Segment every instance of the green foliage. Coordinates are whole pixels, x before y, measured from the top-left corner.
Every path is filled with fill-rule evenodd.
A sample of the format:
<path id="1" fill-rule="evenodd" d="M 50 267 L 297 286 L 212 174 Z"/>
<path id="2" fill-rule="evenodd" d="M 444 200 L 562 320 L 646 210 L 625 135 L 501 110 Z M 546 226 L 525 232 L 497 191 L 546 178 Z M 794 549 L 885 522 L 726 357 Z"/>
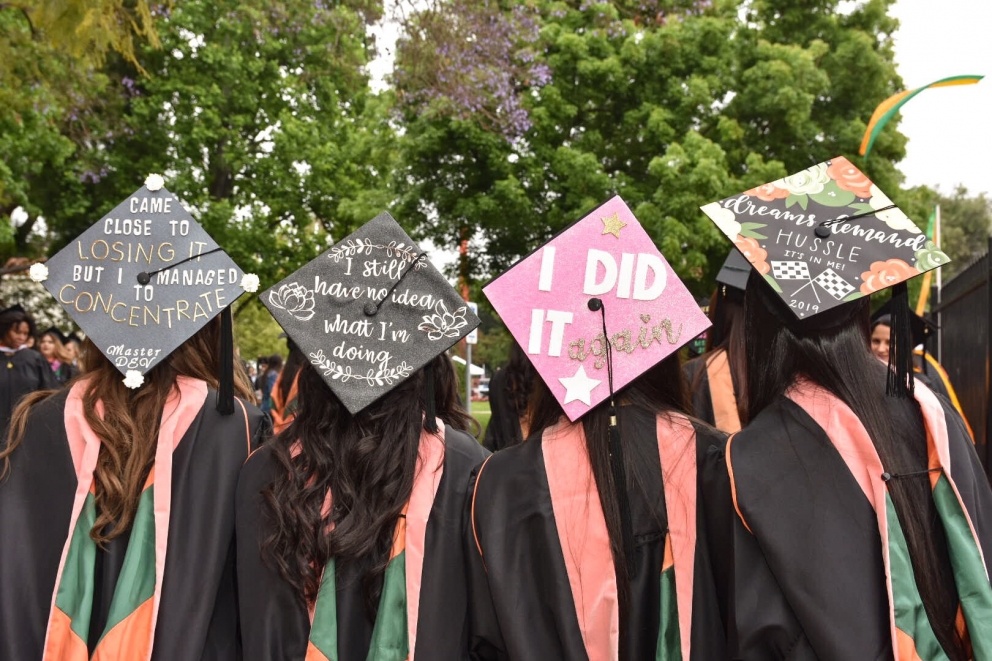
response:
<path id="1" fill-rule="evenodd" d="M 401 107 L 406 128 L 398 187 L 404 216 L 439 245 L 454 245 L 471 232 L 473 249 L 461 265 L 462 274 L 478 281 L 501 271 L 611 195 L 620 193 L 695 294 L 707 292 L 729 246 L 697 207 L 842 153 L 854 159 L 868 117 L 877 103 L 901 87 L 892 59 L 891 34 L 897 24 L 885 14 L 891 0 L 869 0 L 842 14 L 837 0 L 798 5 L 784 0 L 693 2 L 570 2 L 543 0 L 504 3 L 504 12 L 524 4 L 539 12 L 541 26 L 536 57 L 550 69 L 546 85 L 518 79 L 532 127 L 517 139 L 486 130 L 486 122 L 440 112 L 415 114 L 416 107 Z M 901 177 L 892 163 L 903 156 L 905 140 L 892 125 L 878 143 L 866 170 L 883 189 L 896 190 Z M 399 64 L 425 53 L 399 51 Z"/>
<path id="2" fill-rule="evenodd" d="M 940 205 L 941 219 L 940 248 L 952 259 L 951 263 L 943 267 L 943 277 L 946 281 L 965 268 L 976 258 L 986 253 L 989 248 L 989 236 L 992 229 L 992 201 L 983 193 L 977 196 L 969 196 L 965 187 L 958 187 L 951 196 L 938 195 L 935 202 Z"/>
<path id="3" fill-rule="evenodd" d="M 179 4 L 156 24 L 163 48 L 142 50 L 141 59 L 150 76 L 138 79 L 124 62 L 112 67 L 113 90 L 122 105 L 118 127 L 89 153 L 100 162 L 101 180 L 91 187 L 88 207 L 51 217 L 49 224 L 61 243 L 69 240 L 140 185 L 147 172 L 163 173 L 168 188 L 183 200 L 208 231 L 244 270 L 256 272 L 267 287 L 379 212 L 387 202 L 381 175 L 390 168 L 392 129 L 384 118 L 388 97 L 370 96 L 364 71 L 370 46 L 365 35 L 366 22 L 376 18 L 376 2 L 338 2 L 329 7 L 301 0 L 264 1 L 192 0 Z"/>
<path id="4" fill-rule="evenodd" d="M 281 338 L 282 329 L 262 305 L 257 298 L 244 296 L 237 305 L 234 313 L 235 319 L 234 329 L 235 333 L 235 344 L 243 361 L 252 361 L 259 356 L 270 356 L 274 354 L 279 354 L 285 357 L 288 353 L 285 339 Z"/>

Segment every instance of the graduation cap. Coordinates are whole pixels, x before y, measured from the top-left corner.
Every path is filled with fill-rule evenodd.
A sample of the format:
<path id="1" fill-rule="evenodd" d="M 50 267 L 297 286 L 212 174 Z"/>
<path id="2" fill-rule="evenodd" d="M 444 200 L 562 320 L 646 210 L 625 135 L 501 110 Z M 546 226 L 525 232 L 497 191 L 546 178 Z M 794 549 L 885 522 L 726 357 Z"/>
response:
<path id="1" fill-rule="evenodd" d="M 383 212 L 261 295 L 262 302 L 353 416 L 399 385 L 478 326 L 479 319 L 429 260 L 427 256 L 388 213 Z M 434 416 L 428 409 L 424 424 L 430 429 L 434 428 Z M 429 409 L 434 398 L 427 396 Z"/>
<path id="2" fill-rule="evenodd" d="M 913 346 L 924 345 L 929 338 L 936 332 L 937 326 L 931 321 L 917 314 L 910 309 L 908 313 L 910 334 Z M 892 327 L 893 323 L 892 319 L 895 306 L 891 300 L 882 305 L 872 316 L 871 321 L 872 327 L 880 323 L 887 326 Z"/>
<path id="3" fill-rule="evenodd" d="M 620 196 L 614 197 L 537 249 L 486 286 L 483 291 L 517 342 L 521 345 L 569 419 L 575 421 L 657 363 L 685 345 L 711 324 Z"/>
<path id="4" fill-rule="evenodd" d="M 621 434 L 614 393 L 691 341 L 711 324 L 620 196 L 614 197 L 537 249 L 487 285 L 483 291 L 570 420 L 575 421 L 601 403 L 609 401 L 609 456 L 614 485 L 626 484 Z M 625 488 L 615 489 L 620 514 L 623 544 L 628 558 L 633 557 L 633 536 L 629 498 Z"/>
<path id="5" fill-rule="evenodd" d="M 717 282 L 737 290 L 744 291 L 751 271 L 751 264 L 739 251 L 732 249 L 729 253 L 725 261 L 716 277 Z"/>
<path id="6" fill-rule="evenodd" d="M 27 314 L 26 310 L 25 310 L 21 304 L 16 303 L 1 310 L 0 311 L 0 317 L 12 313 L 18 313 Z"/>
<path id="7" fill-rule="evenodd" d="M 257 289 L 257 276 L 244 274 L 168 189 L 164 188 L 160 175 L 150 175 L 144 185 L 46 262 L 32 266 L 30 276 L 44 285 L 91 340 L 125 377 L 127 387 L 140 388 L 144 374 L 165 359 L 168 355 L 223 311 L 223 337 L 220 411 L 233 411 L 233 342 L 229 307 L 244 291 Z"/>
<path id="8" fill-rule="evenodd" d="M 867 176 L 843 157 L 837 157 L 788 176 L 701 207 L 786 304 L 796 319 L 806 319 L 892 286 L 898 313 L 893 327 L 894 345 L 896 336 L 909 336 L 907 320 L 905 333 L 900 333 L 902 310 L 909 311 L 904 281 L 951 261 Z M 911 372 L 904 365 L 898 348 L 889 355 L 895 357 L 897 379 L 912 388 Z"/>
<path id="9" fill-rule="evenodd" d="M 42 336 L 50 334 L 54 336 L 63 345 L 67 344 L 68 338 L 58 327 L 52 326 L 43 331 L 41 334 Z"/>

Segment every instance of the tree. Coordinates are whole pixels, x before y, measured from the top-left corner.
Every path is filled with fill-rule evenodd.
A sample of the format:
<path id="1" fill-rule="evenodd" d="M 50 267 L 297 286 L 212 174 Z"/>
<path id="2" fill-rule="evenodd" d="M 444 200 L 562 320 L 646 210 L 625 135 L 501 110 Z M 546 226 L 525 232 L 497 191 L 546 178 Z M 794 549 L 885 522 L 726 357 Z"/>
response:
<path id="1" fill-rule="evenodd" d="M 483 94 L 474 105 L 489 109 L 471 114 L 442 86 L 421 78 L 397 79 L 405 127 L 402 167 L 397 182 L 404 215 L 437 244 L 451 246 L 471 237 L 473 246 L 461 264 L 462 276 L 474 281 L 493 275 L 613 194 L 621 194 L 677 271 L 698 295 L 708 291 L 729 246 L 697 208 L 703 204 L 782 176 L 838 154 L 854 155 L 865 123 L 877 103 L 902 86 L 892 61 L 891 34 L 897 24 L 884 13 L 890 0 L 869 0 L 842 14 L 837 0 L 823 0 L 798 6 L 785 0 L 717 1 L 634 0 L 617 2 L 519 1 L 486 4 L 499 16 L 525 11 L 539 22 L 537 42 L 517 41 L 492 68 L 517 72 L 512 86 L 528 116 L 527 129 L 515 136 L 490 125 L 492 96 Z M 457 64 L 446 60 L 450 45 L 438 42 L 433 49 L 418 48 L 422 26 L 414 21 L 399 49 L 399 66 L 424 69 L 426 57 L 443 81 Z M 905 141 L 892 126 L 878 143 L 867 170 L 887 191 L 896 188 L 901 177 L 891 163 L 903 155 Z M 462 2 L 450 1 L 432 11 L 450 11 L 458 42 L 478 42 L 491 23 L 460 10 Z M 546 66 L 548 75 L 526 75 L 519 53 L 530 54 L 530 67 Z M 403 88 L 417 84 L 435 85 L 425 90 Z"/>
<path id="2" fill-rule="evenodd" d="M 992 202 L 983 192 L 977 196 L 969 196 L 966 188 L 960 185 L 951 196 L 941 195 L 937 196 L 936 203 L 940 206 L 941 220 L 940 248 L 951 257 L 951 263 L 942 268 L 945 282 L 970 264 L 973 260 L 987 252 L 990 232 L 992 228 Z"/>
<path id="3" fill-rule="evenodd" d="M 389 97 L 371 96 L 364 69 L 373 46 L 366 36 L 366 25 L 377 18 L 380 3 L 362 0 L 329 4 L 302 0 L 187 0 L 166 13 L 156 22 L 162 49 L 143 48 L 140 58 L 149 75 L 143 78 L 124 60 L 109 63 L 108 72 L 121 115 L 119 124 L 88 149 L 96 175 L 87 183 L 88 207 L 54 215 L 48 223 L 57 236 L 56 247 L 74 236 L 139 186 L 148 172 L 163 173 L 168 189 L 180 197 L 209 232 L 245 270 L 256 272 L 265 284 L 275 282 L 382 209 L 387 198 L 379 179 L 390 168 L 392 131 L 385 113 Z"/>

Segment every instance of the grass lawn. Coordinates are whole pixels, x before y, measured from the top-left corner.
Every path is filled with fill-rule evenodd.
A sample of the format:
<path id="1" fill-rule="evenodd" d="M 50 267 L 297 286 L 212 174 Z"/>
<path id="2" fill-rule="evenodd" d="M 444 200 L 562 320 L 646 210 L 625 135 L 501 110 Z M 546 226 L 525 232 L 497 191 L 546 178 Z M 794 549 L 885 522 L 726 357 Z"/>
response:
<path id="1" fill-rule="evenodd" d="M 471 415 L 481 424 L 482 432 L 480 435 L 480 441 L 483 438 L 491 416 L 491 411 L 489 401 L 473 401 L 471 404 Z"/>

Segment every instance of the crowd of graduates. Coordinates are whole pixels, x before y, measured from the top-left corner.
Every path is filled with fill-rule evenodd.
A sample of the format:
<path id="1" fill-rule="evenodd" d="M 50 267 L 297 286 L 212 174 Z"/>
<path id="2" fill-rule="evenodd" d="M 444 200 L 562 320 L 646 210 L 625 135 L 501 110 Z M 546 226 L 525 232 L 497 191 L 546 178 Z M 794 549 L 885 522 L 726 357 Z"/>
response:
<path id="1" fill-rule="evenodd" d="M 69 308 L 88 334 L 76 362 L 53 331 L 54 359 L 25 347 L 34 325 L 20 308 L 0 312 L 0 348 L 7 360 L 5 439 L 0 455 L 0 659 L 64 661 L 83 659 L 376 661 L 470 659 L 771 660 L 937 659 L 992 661 L 992 491 L 946 377 L 928 354 L 916 356 L 902 278 L 889 278 L 873 291 L 896 287 L 892 305 L 872 319 L 869 296 L 852 295 L 837 275 L 821 280 L 791 261 L 787 270 L 737 236 L 705 316 L 622 201 L 613 198 L 490 283 L 485 292 L 516 340 L 509 363 L 490 380 L 492 415 L 484 440 L 462 404 L 448 351 L 480 322 L 399 225 L 384 213 L 259 296 L 286 332 L 289 354 L 284 366 L 271 361 L 251 379 L 233 353 L 229 307 L 172 333 L 173 349 L 142 371 L 121 368 L 136 331 L 127 324 L 101 326 Z M 683 347 L 707 325 L 705 353 L 682 364 Z M 795 286 L 818 299 L 814 315 L 796 312 Z M 390 257 L 357 276 L 351 259 Z M 105 289 L 133 289 L 132 274 L 109 279 Z M 901 258 L 888 242 L 869 261 Z M 62 286 L 58 255 L 45 286 Z M 314 296 L 306 284 L 337 283 Z M 209 245 L 203 260 L 228 259 Z"/>

